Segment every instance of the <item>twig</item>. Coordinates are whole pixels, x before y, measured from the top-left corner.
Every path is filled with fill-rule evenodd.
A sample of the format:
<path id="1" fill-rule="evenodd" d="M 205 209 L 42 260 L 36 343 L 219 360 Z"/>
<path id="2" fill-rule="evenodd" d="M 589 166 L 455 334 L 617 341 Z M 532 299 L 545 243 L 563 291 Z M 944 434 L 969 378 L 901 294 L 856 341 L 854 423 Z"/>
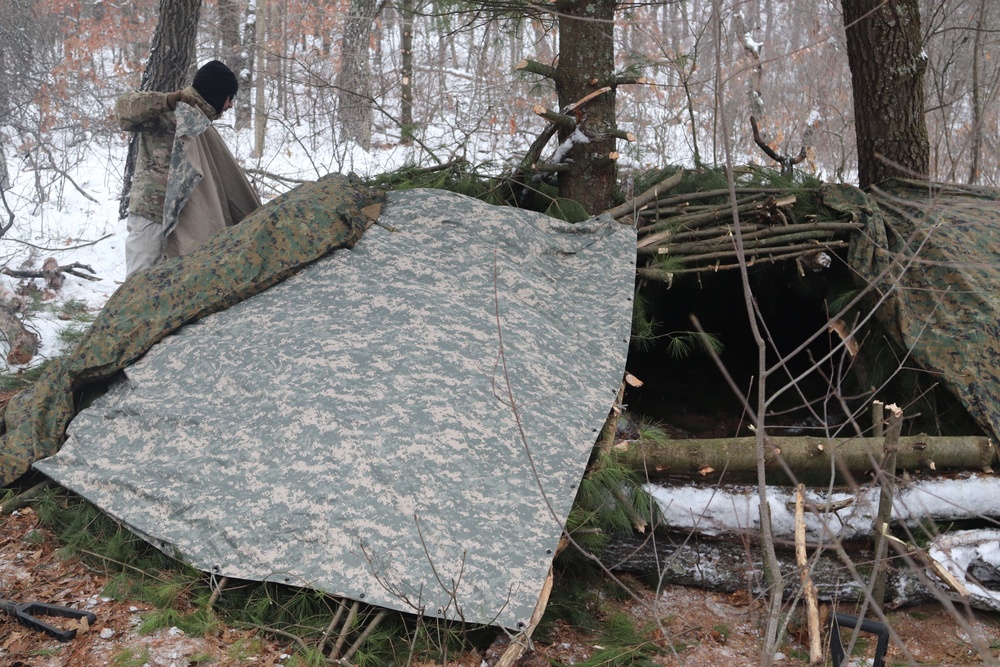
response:
<path id="1" fill-rule="evenodd" d="M 647 234 L 667 229 L 683 228 L 689 230 L 705 226 L 711 223 L 731 218 L 734 209 L 731 204 L 726 203 L 697 213 L 675 216 L 642 228 L 639 234 Z M 763 196 L 752 196 L 737 201 L 736 212 L 742 215 L 761 209 L 765 206 L 767 198 Z"/>
<path id="2" fill-rule="evenodd" d="M 15 220 L 15 216 L 6 199 L 5 192 L 6 192 L 4 188 L 0 187 L 0 200 L 2 200 L 4 207 L 8 214 L 8 220 L 6 224 L 0 227 L 0 237 L 1 239 L 12 226 Z"/>
<path id="3" fill-rule="evenodd" d="M 618 206 L 605 212 L 615 219 L 637 210 L 641 208 L 658 197 L 661 192 L 666 192 L 671 190 L 679 184 L 683 176 L 683 171 L 677 171 L 645 192 Z"/>
<path id="4" fill-rule="evenodd" d="M 60 266 L 53 270 L 17 270 L 6 267 L 0 269 L 0 273 L 16 278 L 41 278 L 48 279 L 60 273 L 67 273 L 91 281 L 98 281 L 101 279 L 95 275 L 88 275 L 80 273 L 77 269 L 83 269 L 93 274 L 96 272 L 89 266 L 75 262 L 71 264 Z"/>
<path id="5" fill-rule="evenodd" d="M 8 239 L 9 241 L 21 244 L 37 250 L 48 252 L 63 252 L 75 250 L 91 246 L 112 237 L 114 235 L 109 233 L 95 240 L 82 243 L 72 246 L 53 248 L 35 245 L 29 242 L 17 239 Z"/>
<path id="6" fill-rule="evenodd" d="M 358 612 L 360 604 L 358 601 L 354 601 L 346 619 L 341 629 L 335 644 L 328 657 L 335 660 L 339 655 L 340 651 L 344 644 L 350 631 Z"/>
<path id="7" fill-rule="evenodd" d="M 563 109 L 563 113 L 568 113 L 582 106 L 595 98 L 612 90 L 611 86 L 606 86 L 593 91 L 576 101 L 568 105 Z"/>
<path id="8" fill-rule="evenodd" d="M 798 155 L 794 157 L 780 155 L 764 142 L 759 132 L 758 126 L 755 117 L 751 115 L 750 119 L 754 141 L 766 154 L 781 165 L 781 174 L 790 178 L 793 174 L 793 166 L 802 162 L 805 158 L 807 154 L 805 145 L 802 147 Z"/>
<path id="9" fill-rule="evenodd" d="M 254 629 L 277 636 L 283 637 L 295 642 L 304 653 L 308 653 L 310 648 L 301 637 L 292 633 L 269 626 L 245 622 L 234 622 L 232 626 L 247 629 Z"/>
<path id="10" fill-rule="evenodd" d="M 849 244 L 843 241 L 832 241 L 816 245 L 811 244 L 794 248 L 775 248 L 770 250 L 783 253 L 774 255 L 752 255 L 746 265 L 751 266 L 759 261 L 771 263 L 793 259 L 823 249 L 847 248 Z M 655 267 L 648 267 L 637 270 L 637 275 L 641 278 L 671 283 L 674 275 L 690 273 L 707 272 L 715 272 L 739 268 L 740 263 L 724 264 L 717 263 L 710 266 L 680 267 L 668 270 Z M 695 257 L 679 257 L 675 260 L 687 262 L 738 256 L 736 252 L 727 253 L 713 253 Z"/>
<path id="11" fill-rule="evenodd" d="M 574 130 L 577 126 L 576 119 L 571 116 L 551 110 L 541 105 L 535 105 L 532 110 L 535 114 L 568 132 Z"/>
<path id="12" fill-rule="evenodd" d="M 219 579 L 218 583 L 212 586 L 212 592 L 206 606 L 211 609 L 220 596 L 222 592 L 227 586 L 229 581 L 228 577 L 223 576 Z M 213 584 L 214 582 L 214 574 L 213 576 Z"/>
<path id="13" fill-rule="evenodd" d="M 266 177 L 281 182 L 299 184 L 303 184 L 309 182 L 308 180 L 300 179 L 279 175 L 265 170 L 254 168 L 245 168 L 243 171 L 248 174 Z"/>
<path id="14" fill-rule="evenodd" d="M 324 650 L 330 636 L 340 620 L 346 607 L 343 601 L 339 599 L 334 599 L 339 607 L 325 630 L 318 644 L 320 651 Z"/>
<path id="15" fill-rule="evenodd" d="M 872 602 L 880 608 L 884 604 L 887 570 L 887 543 L 888 526 L 891 521 L 894 490 L 897 453 L 903 418 L 902 410 L 893 403 L 884 407 L 890 412 L 887 422 L 882 464 L 878 471 L 879 482 L 881 487 L 877 517 L 875 525 L 876 542 L 875 549 L 874 578 L 872 584 Z"/>
<path id="16" fill-rule="evenodd" d="M 380 624 L 388 614 L 388 610 L 382 608 L 369 623 L 365 629 L 344 655 L 339 661 L 342 664 L 347 663 L 360 648 L 372 633 Z"/>

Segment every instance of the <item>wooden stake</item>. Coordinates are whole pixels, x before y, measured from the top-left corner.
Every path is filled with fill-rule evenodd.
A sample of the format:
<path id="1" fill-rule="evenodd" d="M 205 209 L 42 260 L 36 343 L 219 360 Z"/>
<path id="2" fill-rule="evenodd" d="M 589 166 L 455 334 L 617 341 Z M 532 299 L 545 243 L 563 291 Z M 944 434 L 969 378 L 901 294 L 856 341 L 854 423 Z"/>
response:
<path id="1" fill-rule="evenodd" d="M 543 616 L 552 590 L 553 582 L 553 574 L 551 566 L 532 615 L 527 626 L 517 635 L 511 639 L 511 643 L 497 662 L 495 667 L 513 667 L 530 646 L 531 635 Z"/>
<path id="2" fill-rule="evenodd" d="M 797 487 L 795 509 L 795 543 L 796 559 L 800 572 L 800 578 L 806 605 L 810 652 L 810 664 L 819 664 L 823 658 L 822 643 L 822 634 L 820 625 L 816 590 L 810 575 L 806 550 L 804 512 L 805 485 L 800 483 Z"/>

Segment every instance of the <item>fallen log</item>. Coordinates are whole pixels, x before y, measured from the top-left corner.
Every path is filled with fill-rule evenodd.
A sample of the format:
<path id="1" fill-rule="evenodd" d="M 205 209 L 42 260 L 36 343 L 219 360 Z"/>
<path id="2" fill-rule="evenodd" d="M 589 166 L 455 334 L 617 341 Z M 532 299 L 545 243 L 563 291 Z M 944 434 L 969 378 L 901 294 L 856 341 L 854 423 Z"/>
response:
<path id="1" fill-rule="evenodd" d="M 737 535 L 760 529 L 759 504 L 756 485 L 688 483 L 668 486 L 645 484 L 645 488 L 659 508 L 658 525 L 670 530 L 693 532 L 706 536 Z M 1000 478 L 992 475 L 971 474 L 947 478 L 916 478 L 898 480 L 892 502 L 891 523 L 925 531 L 954 522 L 1000 518 Z M 832 539 L 853 540 L 871 537 L 881 492 L 877 484 L 868 484 L 854 489 L 835 488 L 832 492 L 810 488 L 806 490 L 805 528 L 809 539 L 815 542 Z M 769 485 L 766 489 L 773 533 L 776 537 L 790 539 L 794 533 L 795 488 Z"/>
<path id="2" fill-rule="evenodd" d="M 708 481 L 724 479 L 731 481 L 756 478 L 756 466 L 752 437 L 661 440 L 644 439 L 617 445 L 628 465 L 644 472 L 652 479 L 685 477 Z M 857 480 L 875 469 L 882 455 L 884 438 L 852 438 L 832 439 L 809 436 L 769 437 L 767 441 L 767 468 L 775 483 L 804 481 L 813 484 L 826 484 L 835 476 L 838 483 L 847 483 L 846 472 Z M 997 453 L 989 438 L 984 436 L 918 436 L 900 437 L 897 455 L 897 470 L 908 472 L 958 470 L 989 472 L 998 461 Z M 793 471 L 795 480 L 789 480 L 786 470 Z"/>
<path id="3" fill-rule="evenodd" d="M 761 551 L 753 535 L 744 535 L 745 539 L 711 539 L 684 533 L 659 531 L 652 536 L 617 536 L 612 538 L 601 553 L 601 561 L 614 572 L 625 572 L 641 575 L 663 585 L 681 585 L 728 593 L 744 590 L 756 596 L 765 594 L 763 565 L 760 555 Z M 811 550 L 810 577 L 820 601 L 835 601 L 844 604 L 861 602 L 866 594 L 864 582 L 871 576 L 873 554 L 870 548 L 847 543 L 845 552 L 851 564 L 850 568 L 835 549 Z M 932 591 L 910 567 L 889 569 L 886 584 L 886 607 L 895 607 L 927 601 L 934 597 Z M 800 573 L 792 544 L 788 542 L 775 546 L 784 583 L 785 599 L 790 600 L 802 594 Z"/>

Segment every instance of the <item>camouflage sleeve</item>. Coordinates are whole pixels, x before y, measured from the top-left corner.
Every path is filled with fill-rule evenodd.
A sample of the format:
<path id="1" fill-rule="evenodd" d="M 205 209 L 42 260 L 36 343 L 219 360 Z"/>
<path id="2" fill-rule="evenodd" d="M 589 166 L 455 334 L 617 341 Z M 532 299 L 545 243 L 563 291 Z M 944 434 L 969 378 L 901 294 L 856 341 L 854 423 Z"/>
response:
<path id="1" fill-rule="evenodd" d="M 163 118 L 164 114 L 171 112 L 167 102 L 167 93 L 148 91 L 134 91 L 121 96 L 116 103 L 115 110 L 122 130 L 134 132 L 167 129 L 164 124 L 169 124 L 167 119 Z"/>

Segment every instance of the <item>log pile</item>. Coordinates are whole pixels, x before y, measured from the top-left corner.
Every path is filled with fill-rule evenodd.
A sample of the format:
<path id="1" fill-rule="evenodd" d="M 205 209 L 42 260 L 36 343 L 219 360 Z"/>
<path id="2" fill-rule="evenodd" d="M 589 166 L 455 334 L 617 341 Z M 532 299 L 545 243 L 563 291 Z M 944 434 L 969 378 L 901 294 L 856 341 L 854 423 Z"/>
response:
<path id="1" fill-rule="evenodd" d="M 618 220 L 636 225 L 638 230 L 639 277 L 668 283 L 678 274 L 738 268 L 739 240 L 748 264 L 794 260 L 799 263 L 799 271 L 820 271 L 830 265 L 830 252 L 847 246 L 849 234 L 861 227 L 853 220 L 828 215 L 830 210 L 818 215 L 814 197 L 817 187 L 801 186 L 774 187 L 754 186 L 705 189 L 671 194 L 686 180 L 690 190 L 691 173 L 677 172 L 624 204 L 608 212 Z"/>

